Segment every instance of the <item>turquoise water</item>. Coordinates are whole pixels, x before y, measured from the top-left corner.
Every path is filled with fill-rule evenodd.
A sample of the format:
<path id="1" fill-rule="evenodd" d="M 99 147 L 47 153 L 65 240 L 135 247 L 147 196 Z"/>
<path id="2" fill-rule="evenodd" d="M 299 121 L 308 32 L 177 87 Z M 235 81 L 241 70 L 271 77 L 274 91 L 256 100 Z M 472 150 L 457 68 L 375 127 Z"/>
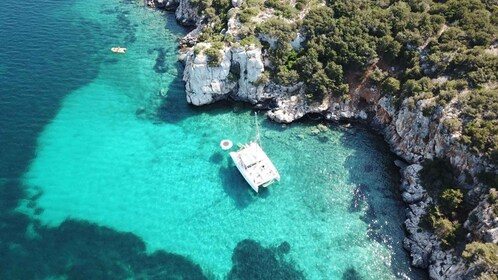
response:
<path id="1" fill-rule="evenodd" d="M 5 150 L 2 171 L 3 190 L 13 189 L 18 176 L 23 192 L 9 196 L 21 200 L 14 212 L 23 214 L 24 227 L 16 226 L 4 215 L 3 228 L 14 229 L 4 240 L 10 240 L 16 231 L 25 231 L 28 239 L 1 243 L 8 256 L 0 270 L 9 271 L 27 263 L 42 262 L 48 247 L 58 246 L 61 232 L 65 233 L 63 251 L 71 258 L 76 254 L 72 244 L 85 244 L 110 235 L 127 240 L 112 248 L 104 242 L 95 246 L 111 252 L 141 239 L 150 258 L 158 257 L 156 252 L 167 252 L 190 259 L 184 273 L 191 273 L 198 264 L 209 277 L 218 278 L 239 273 L 254 279 L 242 267 L 247 266 L 265 279 L 286 279 L 303 276 L 308 279 L 368 279 L 419 278 L 422 274 L 409 268 L 407 255 L 402 249 L 404 209 L 397 190 L 399 178 L 387 148 L 380 138 L 361 128 L 347 129 L 329 125 L 326 130 L 318 133 L 316 123 L 306 122 L 284 126 L 268 121 L 259 113 L 263 147 L 280 171 L 282 181 L 259 194 L 253 193 L 219 145 L 220 140 L 227 138 L 242 144 L 255 136 L 254 116 L 250 109 L 240 104 L 222 104 L 194 109 L 186 104 L 177 57 L 177 38 L 185 32 L 176 25 L 171 15 L 144 8 L 143 2 L 119 1 L 75 0 L 63 3 L 47 0 L 47 7 L 26 16 L 43 14 L 45 21 L 32 27 L 45 30 L 40 39 L 42 52 L 29 59 L 6 52 L 1 59 L 13 63 L 0 68 L 3 81 L 10 80 L 12 89 L 3 93 L 8 94 L 13 91 L 38 93 L 45 102 L 31 111 L 23 108 L 1 116 L 7 128 L 4 135 L 22 135 L 3 138 Z M 32 83 L 11 82 L 15 76 L 8 67 L 19 67 L 36 79 Z M 104 264 L 90 262 L 78 253 L 78 258 L 84 265 L 74 266 L 70 272 L 94 270 Z M 132 262 L 134 274 L 115 274 L 117 280 L 124 277 L 140 278 L 136 271 L 147 271 L 143 263 Z M 33 275 L 62 275 L 51 263 L 42 273 L 33 268 Z M 1 104 L 8 109 L 29 102 L 20 97 Z M 108 50 L 115 45 L 127 46 L 126 55 L 115 55 Z M 36 43 L 27 29 L 25 38 L 11 45 Z M 16 117 L 25 119 L 27 128 L 14 121 Z M 16 155 L 22 150 L 28 160 L 19 160 Z M 25 255 L 11 244 L 27 248 Z M 117 263 L 125 260 L 104 255 Z M 170 260 L 160 259 L 162 267 Z M 60 38 L 50 33 L 61 32 Z"/>

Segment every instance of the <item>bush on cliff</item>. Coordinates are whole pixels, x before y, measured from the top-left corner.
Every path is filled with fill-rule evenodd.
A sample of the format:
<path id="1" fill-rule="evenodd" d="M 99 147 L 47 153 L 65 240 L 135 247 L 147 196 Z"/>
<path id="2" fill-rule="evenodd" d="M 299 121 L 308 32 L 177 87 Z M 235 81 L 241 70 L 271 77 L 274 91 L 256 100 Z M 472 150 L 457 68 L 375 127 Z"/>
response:
<path id="1" fill-rule="evenodd" d="M 459 208 L 460 208 L 463 202 L 463 194 L 461 190 L 457 189 L 447 189 L 442 192 L 442 193 L 439 199 L 439 202 L 444 211 L 444 212 L 449 214 L 453 213 Z"/>
<path id="2" fill-rule="evenodd" d="M 296 9 L 289 1 L 273 0 L 267 0 L 264 2 L 266 7 L 275 9 L 274 10 L 276 15 L 280 15 L 287 18 L 291 19 L 297 14 L 297 10 Z"/>
<path id="3" fill-rule="evenodd" d="M 251 21 L 251 18 L 257 15 L 259 11 L 255 8 L 248 8 L 243 10 L 237 15 L 239 15 L 239 19 L 241 23 L 247 23 Z"/>
<path id="4" fill-rule="evenodd" d="M 443 124 L 448 131 L 448 132 L 453 133 L 458 131 L 462 128 L 462 124 L 460 120 L 456 118 L 446 118 L 443 122 Z"/>
<path id="5" fill-rule="evenodd" d="M 464 109 L 464 119 L 466 122 L 464 126 L 462 139 L 463 143 L 468 144 L 473 151 L 477 153 L 481 153 L 493 163 L 498 163 L 498 90 L 476 90 L 464 96 L 459 100 Z"/>
<path id="6" fill-rule="evenodd" d="M 199 13 L 205 16 L 207 20 L 211 23 L 203 29 L 203 34 L 199 37 L 199 41 L 216 41 L 220 39 L 218 38 L 214 39 L 214 37 L 221 37 L 220 33 L 227 25 L 228 16 L 228 12 L 231 7 L 231 0 L 190 0 L 193 6 L 197 7 Z"/>
<path id="7" fill-rule="evenodd" d="M 265 34 L 277 40 L 281 44 L 285 43 L 289 43 L 296 35 L 296 25 L 292 24 L 285 20 L 275 17 L 273 17 L 268 20 L 264 22 L 257 26 L 256 31 L 259 34 Z"/>
<path id="8" fill-rule="evenodd" d="M 457 221 L 452 221 L 448 218 L 445 215 L 438 206 L 433 206 L 429 211 L 424 219 L 426 224 L 431 228 L 441 241 L 444 246 L 448 246 L 452 245 L 456 236 L 457 230 L 459 229 L 460 225 Z"/>
<path id="9" fill-rule="evenodd" d="M 222 61 L 223 57 L 220 49 L 212 47 L 208 49 L 204 51 L 204 52 L 207 57 L 207 61 L 209 66 L 212 67 L 216 67 L 220 65 Z"/>
<path id="10" fill-rule="evenodd" d="M 383 81 L 382 85 L 382 89 L 385 94 L 393 95 L 397 94 L 400 90 L 401 86 L 400 85 L 400 81 L 395 78 L 391 77 L 389 77 Z"/>
<path id="11" fill-rule="evenodd" d="M 498 244 L 489 243 L 473 242 L 466 245 L 462 255 L 466 260 L 472 262 L 478 266 L 484 272 L 491 275 L 498 273 Z"/>

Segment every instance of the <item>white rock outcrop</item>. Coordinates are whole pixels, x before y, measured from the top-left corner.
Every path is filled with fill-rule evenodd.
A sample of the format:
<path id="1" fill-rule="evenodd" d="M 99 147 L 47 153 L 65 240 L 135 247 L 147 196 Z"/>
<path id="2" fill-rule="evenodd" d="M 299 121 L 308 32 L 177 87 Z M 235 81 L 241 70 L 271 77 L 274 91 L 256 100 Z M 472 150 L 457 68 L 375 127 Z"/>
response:
<path id="1" fill-rule="evenodd" d="M 193 49 L 188 51 L 185 58 L 185 67 L 183 79 L 186 83 L 186 89 L 187 101 L 192 104 L 198 106 L 212 103 L 219 100 L 229 98 L 249 102 L 253 104 L 264 100 L 268 98 L 264 92 L 264 85 L 260 84 L 259 80 L 264 70 L 261 54 L 261 49 L 253 46 L 246 47 L 225 47 L 221 52 L 223 57 L 221 63 L 217 66 L 209 66 L 207 56 L 201 51 L 196 55 Z M 205 43 L 198 43 L 195 48 L 204 49 L 208 49 L 212 45 Z"/>

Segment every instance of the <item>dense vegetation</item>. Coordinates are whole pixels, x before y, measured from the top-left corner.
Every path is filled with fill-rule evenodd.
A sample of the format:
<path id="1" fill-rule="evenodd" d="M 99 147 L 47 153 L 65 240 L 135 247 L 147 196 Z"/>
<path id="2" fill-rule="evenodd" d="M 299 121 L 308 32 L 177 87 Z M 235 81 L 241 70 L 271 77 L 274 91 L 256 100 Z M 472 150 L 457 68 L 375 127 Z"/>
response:
<path id="1" fill-rule="evenodd" d="M 287 0 L 245 0 L 238 9 L 231 8 L 230 0 L 194 0 L 209 23 L 204 30 L 201 41 L 232 43 L 246 45 L 262 43 L 272 62 L 266 75 L 274 82 L 284 85 L 303 83 L 308 97 L 313 100 L 319 100 L 328 95 L 342 96 L 348 93 L 351 81 L 345 78 L 368 72 L 371 84 L 377 84 L 382 94 L 392 96 L 398 106 L 405 102 L 410 109 L 421 108 L 426 116 L 430 116 L 439 108 L 455 102 L 462 108 L 462 115 L 444 120 L 444 125 L 451 133 L 462 132 L 461 141 L 469 146 L 471 150 L 484 156 L 493 163 L 498 163 L 498 118 L 498 91 L 497 87 L 498 61 L 496 42 L 498 31 L 498 6 L 487 0 L 450 0 L 446 1 L 418 0 L 391 1 L 379 0 L 328 0 L 324 6 L 318 0 L 298 0 L 294 6 Z M 226 30 L 228 18 L 236 17 L 242 24 L 236 38 L 230 35 L 224 36 L 222 31 Z M 291 44 L 299 32 L 303 40 L 300 48 L 295 49 Z M 421 105 L 420 100 L 429 100 Z"/>
<path id="2" fill-rule="evenodd" d="M 480 152 L 490 159 L 491 162 L 498 163 L 498 90 L 476 90 L 469 94 L 464 95 L 461 102 L 464 106 L 464 119 L 466 124 L 463 128 L 463 132 L 462 141 L 470 146 L 473 151 L 478 153 Z"/>
<path id="3" fill-rule="evenodd" d="M 498 245 L 491 243 L 485 243 L 473 242 L 466 245 L 465 249 L 462 255 L 467 260 L 477 264 L 478 270 L 479 279 L 496 279 L 498 272 Z"/>
<path id="4" fill-rule="evenodd" d="M 378 85 L 382 93 L 394 97 L 398 106 L 405 102 L 411 110 L 421 106 L 420 100 L 430 100 L 423 105 L 423 112 L 427 117 L 456 99 L 463 110 L 463 115 L 444 120 L 445 127 L 451 132 L 462 132 L 461 140 L 475 152 L 483 155 L 494 163 L 498 163 L 498 138 L 497 119 L 498 103 L 497 75 L 498 71 L 498 56 L 495 49 L 490 48 L 495 42 L 498 31 L 498 7 L 491 1 L 481 0 L 417 1 L 413 0 L 397 1 L 369 0 L 349 1 L 345 0 L 327 1 L 325 6 L 314 0 L 298 0 L 294 6 L 284 0 L 245 0 L 239 9 L 231 9 L 229 0 L 195 0 L 209 22 L 200 39 L 204 41 L 232 43 L 236 42 L 243 46 L 262 42 L 270 57 L 269 78 L 278 84 L 290 85 L 302 82 L 310 99 L 319 100 L 330 94 L 338 96 L 348 94 L 350 85 L 344 77 L 366 71 L 370 73 L 370 82 Z M 227 28 L 226 21 L 234 15 L 243 24 L 236 38 L 221 35 L 221 31 Z M 304 37 L 300 48 L 295 49 L 291 44 L 298 32 Z M 257 18 L 262 15 L 271 18 L 262 21 Z"/>

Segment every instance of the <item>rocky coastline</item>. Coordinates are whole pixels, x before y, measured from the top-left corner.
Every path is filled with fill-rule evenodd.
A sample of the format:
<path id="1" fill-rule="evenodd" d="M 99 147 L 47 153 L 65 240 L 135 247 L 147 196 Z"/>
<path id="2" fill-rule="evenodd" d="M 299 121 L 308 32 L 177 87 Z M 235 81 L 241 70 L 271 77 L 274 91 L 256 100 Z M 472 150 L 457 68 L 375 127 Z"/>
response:
<path id="1" fill-rule="evenodd" d="M 195 27 L 180 43 L 188 48 L 180 55 L 185 67 L 183 76 L 186 86 L 186 98 L 189 103 L 199 106 L 225 99 L 229 99 L 251 103 L 258 108 L 267 109 L 268 118 L 281 123 L 290 123 L 310 114 L 317 114 L 327 121 L 348 121 L 365 123 L 382 134 L 394 153 L 405 161 L 401 169 L 402 177 L 401 186 L 403 199 L 407 206 L 404 225 L 407 233 L 403 243 L 404 248 L 410 252 L 412 266 L 428 270 L 431 279 L 471 279 L 475 269 L 474 265 L 464 260 L 455 249 L 445 249 L 435 234 L 419 225 L 433 200 L 421 184 L 420 173 L 423 161 L 438 158 L 447 159 L 454 168 L 466 173 L 466 177 L 456 178 L 460 181 L 466 180 L 469 192 L 478 203 L 464 226 L 469 232 L 468 241 L 481 240 L 498 244 L 498 220 L 491 215 L 487 195 L 483 193 L 476 177 L 483 170 L 496 172 L 496 167 L 489 164 L 481 157 L 471 152 L 459 140 L 460 132 L 450 132 L 443 124 L 444 120 L 457 115 L 459 109 L 454 100 L 448 102 L 446 106 L 427 114 L 425 109 L 432 105 L 433 99 L 418 100 L 414 106 L 405 100 L 398 105 L 392 98 L 380 95 L 380 90 L 367 82 L 369 72 L 365 72 L 360 83 L 350 85 L 348 98 L 329 96 L 320 101 L 310 100 L 306 95 L 301 84 L 281 86 L 270 80 L 264 82 L 264 70 L 269 64 L 262 49 L 254 45 L 242 46 L 236 44 L 225 46 L 220 50 L 222 57 L 218 66 L 209 65 L 209 58 L 201 51 L 213 47 L 207 43 L 197 43 L 197 39 L 204 25 L 208 24 L 198 12 L 191 0 L 151 0 L 150 6 L 174 11 L 179 24 Z M 232 17 L 228 23 L 227 33 L 237 33 L 237 21 Z M 237 8 L 241 1 L 232 0 L 233 7 Z"/>

